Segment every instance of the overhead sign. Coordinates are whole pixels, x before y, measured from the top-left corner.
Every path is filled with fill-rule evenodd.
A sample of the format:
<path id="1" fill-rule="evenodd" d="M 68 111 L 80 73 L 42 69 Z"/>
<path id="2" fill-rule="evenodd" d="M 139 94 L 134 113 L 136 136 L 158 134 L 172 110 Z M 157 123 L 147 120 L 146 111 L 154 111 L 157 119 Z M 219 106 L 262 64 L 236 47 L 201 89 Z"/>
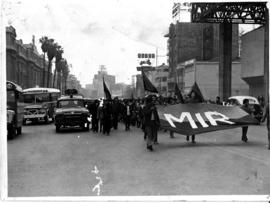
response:
<path id="1" fill-rule="evenodd" d="M 138 53 L 138 58 L 141 59 L 148 59 L 155 58 L 155 54 L 153 53 Z"/>

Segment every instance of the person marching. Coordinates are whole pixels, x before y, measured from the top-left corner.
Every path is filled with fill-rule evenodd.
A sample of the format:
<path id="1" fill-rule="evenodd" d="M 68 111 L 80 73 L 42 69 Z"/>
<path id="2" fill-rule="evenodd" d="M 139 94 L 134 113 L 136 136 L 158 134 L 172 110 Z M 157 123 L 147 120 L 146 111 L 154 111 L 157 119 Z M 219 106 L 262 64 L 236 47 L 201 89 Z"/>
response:
<path id="1" fill-rule="evenodd" d="M 97 116 L 99 123 L 99 132 L 101 133 L 103 130 L 104 119 L 103 108 L 103 103 L 104 101 L 100 103 L 98 108 L 97 111 Z"/>
<path id="2" fill-rule="evenodd" d="M 124 118 L 125 120 L 125 129 L 126 131 L 130 130 L 131 115 L 132 111 L 131 107 L 131 103 L 130 101 L 126 101 L 125 110 Z"/>
<path id="3" fill-rule="evenodd" d="M 270 150 L 270 136 L 269 121 L 269 103 L 267 103 L 267 105 L 265 107 L 263 116 L 261 122 L 265 122 L 263 121 L 267 120 L 267 125 L 266 123 L 267 127 L 268 139 L 268 150 Z"/>
<path id="4" fill-rule="evenodd" d="M 248 99 L 244 99 L 243 101 L 243 105 L 240 107 L 249 114 L 251 115 L 252 114 L 252 110 L 249 104 L 249 100 Z M 244 126 L 243 128 L 242 126 L 242 140 L 243 142 L 247 142 L 248 140 L 247 136 L 248 126 Z"/>
<path id="5" fill-rule="evenodd" d="M 118 126 L 118 122 L 120 109 L 120 104 L 118 98 L 119 97 L 115 97 L 113 101 L 112 108 L 112 117 L 113 115 L 112 124 L 114 129 L 117 130 Z"/>
<path id="6" fill-rule="evenodd" d="M 98 132 L 98 108 L 100 103 L 99 100 L 96 99 L 92 105 L 91 106 L 90 112 L 92 115 L 92 128 L 93 132 Z"/>
<path id="7" fill-rule="evenodd" d="M 204 102 L 204 99 L 202 94 L 196 82 L 195 82 L 191 89 L 190 93 L 188 94 L 189 98 L 187 99 L 186 103 L 200 103 Z M 192 136 L 192 143 L 196 143 L 195 139 L 195 135 L 194 134 L 190 136 Z M 186 140 L 189 141 L 189 135 L 187 135 Z"/>
<path id="8" fill-rule="evenodd" d="M 104 101 L 103 110 L 104 121 L 103 125 L 104 123 L 103 128 L 103 134 L 105 134 L 105 132 L 108 136 L 110 134 L 111 124 L 112 112 L 110 102 L 107 100 Z"/>
<path id="9" fill-rule="evenodd" d="M 144 125 L 147 141 L 147 148 L 149 151 L 153 151 L 153 146 L 154 138 L 156 131 L 160 125 L 160 122 L 156 107 L 152 100 L 152 97 L 150 96 L 149 95 L 146 99 L 146 104 L 144 108 L 143 109 L 144 121 Z"/>

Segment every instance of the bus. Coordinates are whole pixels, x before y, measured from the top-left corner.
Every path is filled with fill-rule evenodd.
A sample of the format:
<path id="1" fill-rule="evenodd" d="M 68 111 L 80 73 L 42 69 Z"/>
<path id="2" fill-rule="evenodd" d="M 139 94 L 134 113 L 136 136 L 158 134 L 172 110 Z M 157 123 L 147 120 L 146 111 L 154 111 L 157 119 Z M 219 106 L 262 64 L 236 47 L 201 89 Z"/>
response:
<path id="1" fill-rule="evenodd" d="M 52 88 L 48 88 L 37 87 L 33 88 L 23 89 L 23 99 L 25 104 L 26 104 L 24 108 L 24 115 L 23 124 L 26 125 L 27 121 L 30 121 L 36 123 L 40 121 L 47 123 L 54 120 L 53 113 L 54 115 L 54 109 L 56 105 L 57 100 L 60 96 L 61 94 L 59 89 Z"/>
<path id="2" fill-rule="evenodd" d="M 6 81 L 7 99 L 7 138 L 9 139 L 13 139 L 16 135 L 20 135 L 22 132 L 22 127 L 24 112 L 24 107 L 22 93 L 22 88 L 18 85 L 10 81 Z"/>

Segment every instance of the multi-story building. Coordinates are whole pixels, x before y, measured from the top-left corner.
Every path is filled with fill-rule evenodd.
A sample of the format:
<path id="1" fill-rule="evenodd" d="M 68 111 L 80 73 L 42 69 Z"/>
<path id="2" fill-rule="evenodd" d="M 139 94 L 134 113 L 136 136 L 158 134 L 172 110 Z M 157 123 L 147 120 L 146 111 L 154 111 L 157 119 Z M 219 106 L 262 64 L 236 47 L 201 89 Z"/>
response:
<path id="1" fill-rule="evenodd" d="M 43 87 L 43 78 L 45 74 L 47 80 L 47 71 L 48 63 L 41 54 L 38 53 L 35 43 L 35 39 L 33 35 L 32 43 L 28 44 L 23 44 L 22 40 L 17 40 L 16 37 L 17 37 L 15 28 L 11 26 L 6 27 L 6 79 L 12 81 L 18 84 L 24 88 L 28 88 L 36 86 Z M 50 78 L 53 79 L 52 72 Z M 49 83 L 52 84 L 52 79 Z"/>
<path id="2" fill-rule="evenodd" d="M 219 24 L 195 23 L 182 23 L 178 22 L 175 24 L 171 24 L 169 28 L 169 33 L 164 37 L 168 37 L 167 45 L 168 51 L 167 55 L 168 55 L 169 72 L 168 83 L 169 92 L 171 93 L 174 92 L 174 83 L 177 82 L 176 75 L 177 67 L 182 63 L 189 60 L 194 59 L 198 61 L 204 61 L 213 60 L 218 61 L 219 53 Z M 232 58 L 233 60 L 239 57 L 238 28 L 238 24 L 233 25 L 232 40 Z M 181 89 L 182 84 L 178 84 Z"/>
<path id="3" fill-rule="evenodd" d="M 264 36 L 265 28 L 262 26 L 249 32 L 243 35 L 241 38 L 242 43 L 241 60 L 242 67 L 241 74 L 242 79 L 249 85 L 249 95 L 257 97 L 257 96 L 261 96 L 264 95 L 265 88 L 264 79 L 264 45 L 265 41 L 264 40 Z"/>
<path id="4" fill-rule="evenodd" d="M 178 84 L 182 84 L 181 89 L 184 94 L 187 94 L 190 90 L 195 81 L 198 85 L 205 99 L 215 101 L 215 98 L 219 95 L 218 89 L 219 67 L 219 61 L 197 61 L 193 59 L 180 64 L 177 68 L 177 73 L 176 75 Z M 236 60 L 232 62 L 232 96 L 239 95 L 248 95 L 248 86 L 245 81 L 241 79 L 241 65 L 240 60 Z"/>
<path id="5" fill-rule="evenodd" d="M 167 65 L 163 64 L 155 68 L 155 70 L 150 72 L 152 80 L 151 79 L 152 84 L 156 87 L 160 95 L 164 96 L 164 97 L 168 96 L 168 84 L 167 79 L 168 81 L 169 67 Z"/>
<path id="6" fill-rule="evenodd" d="M 106 70 L 105 66 L 101 65 L 103 66 L 100 66 L 100 71 L 99 69 L 98 74 L 95 74 L 93 80 L 93 85 L 95 90 L 97 90 L 97 95 L 95 95 L 99 98 L 104 97 L 103 80 L 103 78 L 111 94 L 115 84 L 115 76 L 113 75 L 109 75 Z"/>

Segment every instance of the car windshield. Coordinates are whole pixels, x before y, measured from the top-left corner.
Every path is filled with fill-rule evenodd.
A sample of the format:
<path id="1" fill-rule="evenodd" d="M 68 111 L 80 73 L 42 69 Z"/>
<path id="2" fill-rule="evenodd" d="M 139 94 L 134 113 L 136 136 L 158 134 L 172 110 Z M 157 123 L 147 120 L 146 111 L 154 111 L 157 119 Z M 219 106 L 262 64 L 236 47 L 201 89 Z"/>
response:
<path id="1" fill-rule="evenodd" d="M 79 106 L 80 107 L 84 107 L 84 103 L 83 100 L 62 100 L 58 102 L 58 106 L 59 108 L 68 107 L 75 107 Z"/>

